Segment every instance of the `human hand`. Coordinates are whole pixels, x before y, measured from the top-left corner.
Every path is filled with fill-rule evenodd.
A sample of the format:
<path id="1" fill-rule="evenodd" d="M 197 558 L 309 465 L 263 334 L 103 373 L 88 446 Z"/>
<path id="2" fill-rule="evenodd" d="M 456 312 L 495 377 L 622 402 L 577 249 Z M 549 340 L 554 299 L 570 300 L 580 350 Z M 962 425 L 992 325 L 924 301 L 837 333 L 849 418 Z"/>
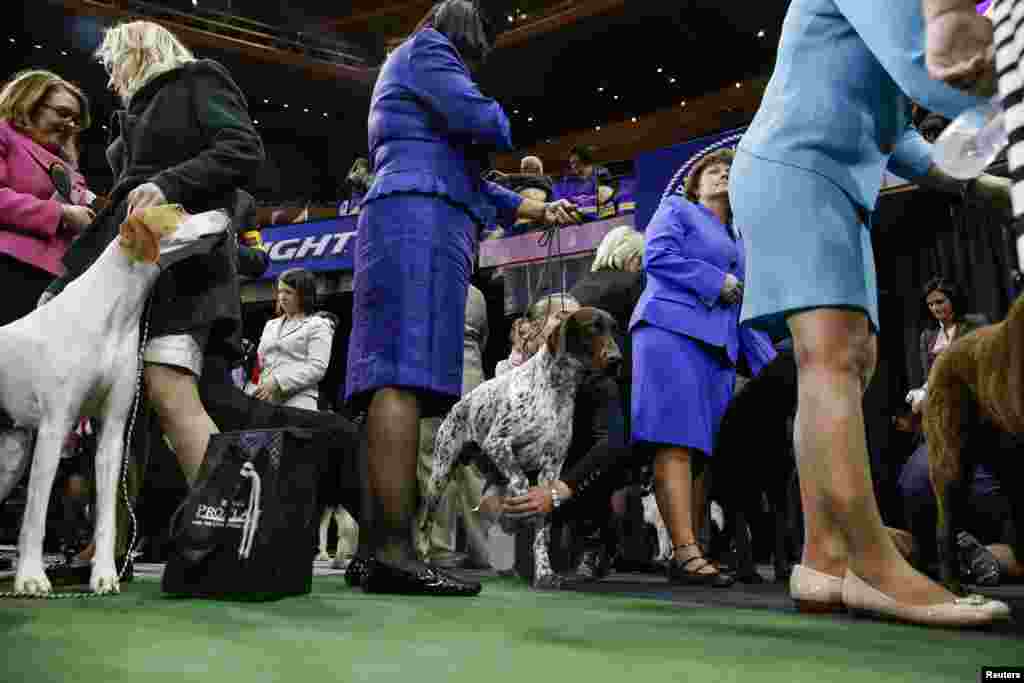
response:
<path id="1" fill-rule="evenodd" d="M 738 280 L 733 274 L 727 272 L 720 295 L 720 299 L 725 303 L 729 305 L 733 305 L 738 303 L 742 300 L 743 290 L 743 283 Z"/>
<path id="2" fill-rule="evenodd" d="M 989 19 L 977 13 L 973 3 L 965 3 L 965 7 L 945 10 L 932 14 L 927 12 L 926 39 L 926 63 L 929 74 L 933 79 L 942 81 L 955 88 L 969 91 L 979 96 L 991 96 L 995 89 L 993 26 Z"/>
<path id="3" fill-rule="evenodd" d="M 61 207 L 62 222 L 61 220 L 61 228 L 65 231 L 77 234 L 89 226 L 95 219 L 95 212 L 88 207 L 66 204 Z"/>
<path id="4" fill-rule="evenodd" d="M 572 223 L 579 223 L 580 220 L 577 208 L 573 203 L 566 199 L 562 199 L 554 202 L 549 202 L 544 205 L 543 221 L 549 224 L 560 225 L 566 225 Z"/>
<path id="5" fill-rule="evenodd" d="M 554 509 L 553 497 L 551 492 L 554 487 L 558 489 L 560 498 L 564 501 L 571 496 L 571 491 L 565 483 L 559 480 L 546 485 L 535 486 L 530 488 L 525 495 L 520 496 L 506 497 L 504 501 L 503 512 L 511 518 L 523 518 L 538 515 L 550 514 Z"/>
<path id="6" fill-rule="evenodd" d="M 271 401 L 277 392 L 279 387 L 272 375 L 265 376 L 267 377 L 262 378 L 253 395 L 256 399 L 267 401 Z"/>
<path id="7" fill-rule="evenodd" d="M 137 187 L 127 195 L 128 205 L 128 215 L 130 215 L 135 211 L 168 203 L 161 189 L 155 183 L 147 182 Z"/>

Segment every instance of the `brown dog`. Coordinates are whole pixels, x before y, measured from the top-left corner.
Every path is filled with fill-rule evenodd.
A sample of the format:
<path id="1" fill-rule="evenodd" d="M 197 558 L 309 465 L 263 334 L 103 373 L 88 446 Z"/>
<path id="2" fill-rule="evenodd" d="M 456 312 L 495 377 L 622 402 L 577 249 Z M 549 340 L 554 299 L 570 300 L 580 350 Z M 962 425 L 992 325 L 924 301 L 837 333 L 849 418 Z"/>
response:
<path id="1" fill-rule="evenodd" d="M 958 530 L 957 522 L 966 503 L 969 478 L 980 460 L 990 464 L 997 478 L 1008 484 L 1022 482 L 1022 459 L 998 446 L 1005 435 L 1024 436 L 1024 296 L 1014 302 L 1006 319 L 1000 323 L 983 327 L 958 339 L 938 357 L 930 373 L 923 422 L 929 450 L 929 469 L 938 507 L 938 548 L 943 581 L 954 592 L 962 593 L 957 564 L 955 537 Z M 1020 553 L 1024 531 L 1024 502 L 1019 496 L 1009 496 L 1018 540 L 1014 549 Z"/>

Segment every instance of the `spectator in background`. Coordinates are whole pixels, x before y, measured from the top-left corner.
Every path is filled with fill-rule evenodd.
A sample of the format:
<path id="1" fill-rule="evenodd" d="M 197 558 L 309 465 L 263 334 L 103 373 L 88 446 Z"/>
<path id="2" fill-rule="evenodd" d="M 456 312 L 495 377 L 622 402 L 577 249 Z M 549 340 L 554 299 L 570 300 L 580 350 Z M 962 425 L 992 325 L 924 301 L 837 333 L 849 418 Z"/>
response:
<path id="1" fill-rule="evenodd" d="M 596 177 L 599 183 L 603 185 L 608 183 L 611 179 L 611 175 L 607 168 L 595 163 L 593 148 L 585 145 L 577 145 L 572 148 L 568 160 L 569 165 L 573 174 L 585 178 L 589 178 Z"/>
<path id="2" fill-rule="evenodd" d="M 305 269 L 297 268 L 283 272 L 277 282 L 277 299 L 282 315 L 267 322 L 258 347 L 261 369 L 260 379 L 253 395 L 257 398 L 292 407 L 317 411 L 319 395 L 318 385 L 325 375 L 330 358 L 334 329 L 326 317 L 313 314 L 316 298 L 316 283 L 314 275 Z"/>
<path id="3" fill-rule="evenodd" d="M 454 471 L 452 481 L 434 516 L 430 531 L 426 534 L 419 532 L 418 551 L 431 564 L 444 568 L 489 568 L 487 529 L 482 525 L 478 507 L 484 483 L 474 468 L 459 465 Z M 465 395 L 484 382 L 482 350 L 486 345 L 488 334 L 487 308 L 483 293 L 470 284 L 466 300 L 462 395 Z M 425 495 L 433 468 L 436 433 L 442 422 L 441 416 L 422 419 L 420 427 L 420 449 L 418 472 L 421 494 Z M 470 553 L 468 558 L 455 552 L 455 542 L 457 513 L 461 514 L 467 534 L 467 543 Z"/>
<path id="4" fill-rule="evenodd" d="M 12 322 L 30 313 L 53 278 L 65 272 L 61 259 L 74 237 L 94 220 L 94 213 L 87 205 L 93 197 L 77 169 L 74 141 L 79 132 L 90 125 L 88 101 L 79 89 L 51 72 L 38 70 L 18 73 L 0 89 L 0 282 L 6 297 L 0 311 L 0 326 Z M 60 196 L 50 167 L 62 167 L 69 182 L 71 197 Z"/>

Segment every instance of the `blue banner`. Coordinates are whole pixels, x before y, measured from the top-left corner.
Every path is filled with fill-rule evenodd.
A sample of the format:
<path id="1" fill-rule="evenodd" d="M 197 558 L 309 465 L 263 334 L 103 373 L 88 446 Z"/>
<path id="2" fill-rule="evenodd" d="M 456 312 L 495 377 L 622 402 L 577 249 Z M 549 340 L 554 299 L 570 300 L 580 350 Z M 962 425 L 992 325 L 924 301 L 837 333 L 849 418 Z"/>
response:
<path id="1" fill-rule="evenodd" d="M 351 215 L 331 219 L 307 222 L 285 226 L 277 226 L 261 230 L 261 236 L 270 256 L 271 264 L 264 275 L 264 279 L 274 278 L 287 269 L 300 267 L 312 271 L 352 271 L 354 264 L 354 255 L 357 215 Z"/>
<path id="2" fill-rule="evenodd" d="M 633 191 L 633 198 L 636 203 L 635 224 L 637 230 L 643 231 L 652 217 L 668 187 L 682 184 L 693 164 L 706 154 L 724 148 L 735 148 L 746 128 L 743 127 L 700 138 L 655 151 L 639 155 L 636 160 L 636 181 Z"/>

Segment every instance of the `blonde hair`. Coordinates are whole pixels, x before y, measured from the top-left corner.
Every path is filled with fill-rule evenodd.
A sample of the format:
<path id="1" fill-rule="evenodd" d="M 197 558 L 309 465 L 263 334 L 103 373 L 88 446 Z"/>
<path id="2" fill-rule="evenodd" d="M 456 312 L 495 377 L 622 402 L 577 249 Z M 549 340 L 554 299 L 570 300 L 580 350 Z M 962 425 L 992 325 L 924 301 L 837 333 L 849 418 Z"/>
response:
<path id="1" fill-rule="evenodd" d="M 135 21 L 122 24 L 107 30 L 95 56 L 104 66 L 110 75 L 108 85 L 127 103 L 138 90 L 155 77 L 196 60 L 192 52 L 186 47 L 167 29 L 156 23 L 145 21 Z M 127 61 L 134 58 L 138 61 L 133 67 L 128 67 Z M 129 69 L 128 74 L 123 71 Z"/>
<path id="2" fill-rule="evenodd" d="M 644 235 L 626 224 L 612 229 L 603 239 L 599 246 L 591 268 L 592 272 L 603 271 L 623 271 L 630 260 L 636 256 L 643 256 L 645 244 Z"/>
<path id="3" fill-rule="evenodd" d="M 91 125 L 88 99 L 79 88 L 56 74 L 45 70 L 26 70 L 16 74 L 0 88 L 0 121 L 8 121 L 19 129 L 29 130 L 34 127 L 32 120 L 37 109 L 54 89 L 64 89 L 78 99 L 81 115 L 78 131 L 86 129 Z"/>

